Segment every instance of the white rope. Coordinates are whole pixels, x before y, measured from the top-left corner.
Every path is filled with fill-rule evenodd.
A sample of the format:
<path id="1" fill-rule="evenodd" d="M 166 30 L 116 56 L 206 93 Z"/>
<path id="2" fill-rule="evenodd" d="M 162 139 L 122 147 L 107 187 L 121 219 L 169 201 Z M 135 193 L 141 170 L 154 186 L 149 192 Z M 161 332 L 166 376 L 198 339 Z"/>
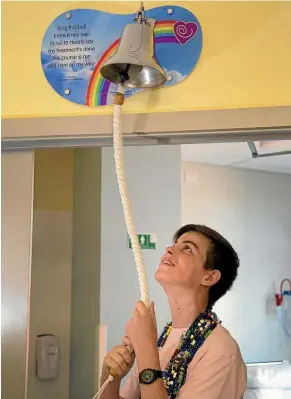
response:
<path id="1" fill-rule="evenodd" d="M 131 241 L 133 252 L 138 274 L 141 295 L 141 299 L 147 307 L 149 304 L 149 294 L 148 283 L 145 265 L 144 264 L 142 252 L 136 231 L 135 229 L 133 216 L 126 182 L 123 151 L 123 140 L 121 128 L 121 117 L 122 105 L 114 104 L 113 129 L 113 137 L 114 155 L 116 172 L 120 195 L 128 234 Z M 110 374 L 108 378 L 100 389 L 92 399 L 100 399 L 102 394 L 109 383 L 114 380 Z M 118 93 L 122 94 L 125 92 L 121 84 L 118 88 Z M 130 347 L 128 351 L 132 351 Z"/>
<path id="2" fill-rule="evenodd" d="M 114 154 L 116 171 L 119 188 L 127 230 L 129 236 L 132 244 L 132 248 L 137 269 L 140 288 L 141 299 L 147 307 L 149 303 L 149 293 L 146 269 L 144 264 L 142 252 L 136 231 L 135 230 L 134 222 L 125 176 L 125 172 L 123 150 L 123 139 L 121 129 L 121 115 L 122 105 L 114 105 L 113 133 L 114 147 Z M 123 88 L 121 85 L 117 88 L 119 93 L 123 93 Z"/>
<path id="3" fill-rule="evenodd" d="M 97 399 L 101 398 L 101 397 L 107 386 L 112 380 L 113 382 L 113 378 L 110 374 L 109 377 L 107 379 L 96 394 L 94 396 L 92 399 Z"/>

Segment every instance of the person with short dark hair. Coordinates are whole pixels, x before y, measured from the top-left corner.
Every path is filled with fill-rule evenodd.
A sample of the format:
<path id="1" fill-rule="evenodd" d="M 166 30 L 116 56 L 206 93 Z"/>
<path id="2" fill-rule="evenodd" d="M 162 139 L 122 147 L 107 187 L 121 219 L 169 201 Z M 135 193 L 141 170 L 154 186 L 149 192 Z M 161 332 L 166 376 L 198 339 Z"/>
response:
<path id="1" fill-rule="evenodd" d="M 237 253 L 226 239 L 209 227 L 202 225 L 189 224 L 180 228 L 174 235 L 173 244 L 168 247 L 154 276 L 165 291 L 171 309 L 172 321 L 165 326 L 159 338 L 157 336 L 156 322 L 153 302 L 148 309 L 140 300 L 136 305 L 133 315 L 126 327 L 126 334 L 121 345 L 117 346 L 110 351 L 104 359 L 101 382 L 107 378 L 111 368 L 117 376 L 106 388 L 103 399 L 168 399 L 242 399 L 246 388 L 246 369 L 238 345 L 231 335 L 221 324 L 217 316 L 212 309 L 213 305 L 230 290 L 238 274 L 239 260 Z M 121 380 L 131 369 L 136 359 L 135 365 L 124 386 L 120 389 Z"/>

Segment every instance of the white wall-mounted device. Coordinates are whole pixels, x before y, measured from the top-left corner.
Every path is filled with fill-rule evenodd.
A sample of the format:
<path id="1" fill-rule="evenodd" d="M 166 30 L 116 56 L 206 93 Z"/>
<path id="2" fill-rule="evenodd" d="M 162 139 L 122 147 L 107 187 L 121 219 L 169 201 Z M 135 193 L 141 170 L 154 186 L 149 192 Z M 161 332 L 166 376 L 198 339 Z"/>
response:
<path id="1" fill-rule="evenodd" d="M 59 366 L 59 345 L 58 340 L 56 336 L 52 334 L 42 334 L 37 336 L 36 349 L 36 374 L 39 379 L 44 380 L 52 380 L 58 378 Z"/>

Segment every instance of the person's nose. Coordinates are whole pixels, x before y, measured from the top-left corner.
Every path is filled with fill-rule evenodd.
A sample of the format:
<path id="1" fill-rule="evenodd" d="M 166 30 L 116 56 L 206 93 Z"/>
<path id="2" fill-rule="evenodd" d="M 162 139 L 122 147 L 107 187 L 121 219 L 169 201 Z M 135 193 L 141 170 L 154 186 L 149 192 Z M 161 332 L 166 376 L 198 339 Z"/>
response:
<path id="1" fill-rule="evenodd" d="M 166 250 L 166 254 L 168 254 L 173 255 L 174 253 L 174 249 L 173 245 L 171 245 L 167 247 Z"/>

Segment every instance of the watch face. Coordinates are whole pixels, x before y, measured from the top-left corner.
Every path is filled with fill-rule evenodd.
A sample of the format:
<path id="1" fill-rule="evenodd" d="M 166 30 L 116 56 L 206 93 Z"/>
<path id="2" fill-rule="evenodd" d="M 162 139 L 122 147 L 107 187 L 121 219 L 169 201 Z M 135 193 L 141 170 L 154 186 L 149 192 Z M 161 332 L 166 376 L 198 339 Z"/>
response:
<path id="1" fill-rule="evenodd" d="M 142 372 L 141 377 L 142 381 L 146 384 L 153 382 L 153 381 L 155 377 L 154 371 L 149 369 L 147 369 Z"/>

